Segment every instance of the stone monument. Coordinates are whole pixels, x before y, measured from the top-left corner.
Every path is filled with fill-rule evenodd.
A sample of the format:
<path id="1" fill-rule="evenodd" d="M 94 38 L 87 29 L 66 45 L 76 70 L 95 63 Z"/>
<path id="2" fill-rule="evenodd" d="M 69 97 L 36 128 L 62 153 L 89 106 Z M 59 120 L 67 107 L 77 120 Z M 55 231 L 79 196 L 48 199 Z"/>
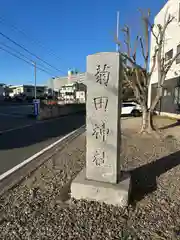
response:
<path id="1" fill-rule="evenodd" d="M 120 157 L 121 135 L 121 123 L 120 125 L 121 117 L 120 118 L 121 110 L 121 87 L 122 83 L 121 70 L 121 61 L 120 54 L 115 52 L 104 52 L 88 56 L 87 61 L 86 83 L 87 87 L 86 119 L 86 166 L 73 181 L 71 187 L 71 196 L 77 199 L 85 199 L 101 201 L 111 204 L 123 206 L 127 205 L 128 199 L 130 180 L 129 176 L 122 176 L 120 169 L 120 165 L 121 161 Z"/>

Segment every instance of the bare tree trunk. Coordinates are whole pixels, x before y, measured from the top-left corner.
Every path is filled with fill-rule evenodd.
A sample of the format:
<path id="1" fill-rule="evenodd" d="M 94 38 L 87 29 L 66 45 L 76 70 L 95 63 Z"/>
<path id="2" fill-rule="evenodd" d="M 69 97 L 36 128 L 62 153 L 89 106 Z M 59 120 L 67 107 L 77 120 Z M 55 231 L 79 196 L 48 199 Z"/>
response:
<path id="1" fill-rule="evenodd" d="M 156 130 L 155 129 L 153 122 L 153 113 L 154 112 L 150 111 L 148 113 L 148 132 L 151 133 L 151 132 Z"/>
<path id="2" fill-rule="evenodd" d="M 162 96 L 163 91 L 163 87 L 161 85 L 159 88 L 158 86 L 157 94 L 153 102 L 152 103 L 151 108 L 150 106 L 150 111 L 153 112 L 154 112 L 154 110 L 156 107 L 159 101 Z"/>
<path id="3" fill-rule="evenodd" d="M 155 130 L 155 129 L 153 125 L 153 113 L 149 111 L 148 111 L 147 107 L 143 107 L 142 116 L 142 124 L 140 133 L 150 133 Z"/>
<path id="4" fill-rule="evenodd" d="M 143 107 L 142 110 L 142 124 L 140 133 L 145 133 L 147 131 L 148 121 L 148 111 L 146 107 Z"/>

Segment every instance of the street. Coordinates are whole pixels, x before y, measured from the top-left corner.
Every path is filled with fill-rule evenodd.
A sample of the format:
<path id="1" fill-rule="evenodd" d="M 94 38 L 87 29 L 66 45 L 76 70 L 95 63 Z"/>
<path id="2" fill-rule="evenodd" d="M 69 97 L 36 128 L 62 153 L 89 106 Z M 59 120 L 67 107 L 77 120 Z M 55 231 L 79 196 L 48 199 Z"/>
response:
<path id="1" fill-rule="evenodd" d="M 33 119 L 27 118 L 28 113 L 29 114 L 32 114 L 32 105 L 18 105 L 16 106 L 0 106 L 0 133 L 6 131 L 6 130 L 8 131 L 11 129 L 15 129 L 19 127 L 22 127 L 26 125 L 32 124 L 36 121 Z"/>
<path id="2" fill-rule="evenodd" d="M 26 106 L 21 106 L 17 107 L 0 107 L 0 174 L 4 173 L 16 165 L 22 162 L 26 159 L 30 157 L 67 134 L 85 124 L 85 116 L 81 115 L 74 115 L 62 117 L 58 119 L 53 119 L 46 121 L 37 121 L 33 119 L 29 119 L 27 116 L 29 110 L 30 112 L 30 107 Z"/>

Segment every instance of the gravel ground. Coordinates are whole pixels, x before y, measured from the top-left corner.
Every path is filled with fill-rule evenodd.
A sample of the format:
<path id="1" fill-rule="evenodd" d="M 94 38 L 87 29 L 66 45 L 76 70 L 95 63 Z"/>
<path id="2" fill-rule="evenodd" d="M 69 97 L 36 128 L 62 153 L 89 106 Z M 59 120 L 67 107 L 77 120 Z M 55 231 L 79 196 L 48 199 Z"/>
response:
<path id="1" fill-rule="evenodd" d="M 84 239 L 107 239 L 105 240 L 115 239 L 180 239 L 180 165 L 180 144 L 178 140 L 178 134 L 179 126 L 176 126 L 172 120 L 158 120 L 159 126 L 164 126 L 171 125 L 175 127 L 162 130 L 164 134 L 164 139 L 154 139 L 147 137 L 141 137 L 132 131 L 132 121 L 127 119 L 123 126 L 122 152 L 123 166 L 123 170 L 131 172 L 132 180 L 132 186 L 131 203 L 128 207 L 124 209 L 95 202 L 80 201 L 72 200 L 68 202 L 68 194 L 71 181 L 82 168 L 85 162 L 85 135 L 80 136 L 66 147 L 61 154 L 56 154 L 44 165 L 29 178 L 0 198 L 0 239 L 7 240 L 14 239 L 32 240 L 47 239 L 75 239 L 79 240 Z M 127 128 L 129 122 L 131 128 Z"/>

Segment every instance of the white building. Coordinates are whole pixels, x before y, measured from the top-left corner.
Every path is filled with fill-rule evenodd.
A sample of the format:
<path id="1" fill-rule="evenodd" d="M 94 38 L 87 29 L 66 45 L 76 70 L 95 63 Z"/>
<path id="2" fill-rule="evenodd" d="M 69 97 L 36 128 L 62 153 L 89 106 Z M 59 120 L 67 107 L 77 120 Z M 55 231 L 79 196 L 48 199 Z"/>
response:
<path id="1" fill-rule="evenodd" d="M 35 95 L 35 87 L 32 85 L 18 85 L 16 86 L 9 86 L 9 96 L 12 97 L 19 97 L 21 96 L 25 98 L 33 98 Z M 40 98 L 45 96 L 47 87 L 45 86 L 36 86 L 36 94 L 37 98 Z"/>
<path id="2" fill-rule="evenodd" d="M 86 101 L 86 92 L 84 91 L 76 91 L 76 101 L 80 103 L 85 103 Z"/>
<path id="3" fill-rule="evenodd" d="M 157 15 L 154 20 L 155 25 L 160 24 L 163 26 L 169 14 L 175 18 L 169 25 L 166 31 L 164 42 L 164 47 L 163 52 L 166 61 L 167 61 L 173 58 L 177 52 L 180 52 L 180 0 L 168 0 L 167 2 Z M 173 64 L 170 70 L 167 75 L 164 85 L 163 96 L 160 101 L 158 107 L 157 105 L 157 110 L 168 113 L 180 113 L 179 109 L 180 103 L 180 56 Z M 150 88 L 149 89 L 149 97 L 148 102 L 149 106 L 156 94 L 158 75 L 157 66 L 152 75 Z M 154 53 L 154 49 L 156 44 L 155 39 L 152 34 L 151 39 L 151 60 Z M 153 63 L 151 61 L 150 65 Z"/>
<path id="4" fill-rule="evenodd" d="M 66 102 L 79 102 L 84 103 L 86 99 L 86 86 L 84 84 L 75 82 L 75 83 L 66 84 L 60 88 L 59 93 L 60 99 Z"/>
<path id="5" fill-rule="evenodd" d="M 66 102 L 75 102 L 75 98 L 76 84 L 72 83 L 70 84 L 66 84 L 64 87 L 63 85 L 59 91 L 60 95 L 60 97 L 61 99 Z"/>

